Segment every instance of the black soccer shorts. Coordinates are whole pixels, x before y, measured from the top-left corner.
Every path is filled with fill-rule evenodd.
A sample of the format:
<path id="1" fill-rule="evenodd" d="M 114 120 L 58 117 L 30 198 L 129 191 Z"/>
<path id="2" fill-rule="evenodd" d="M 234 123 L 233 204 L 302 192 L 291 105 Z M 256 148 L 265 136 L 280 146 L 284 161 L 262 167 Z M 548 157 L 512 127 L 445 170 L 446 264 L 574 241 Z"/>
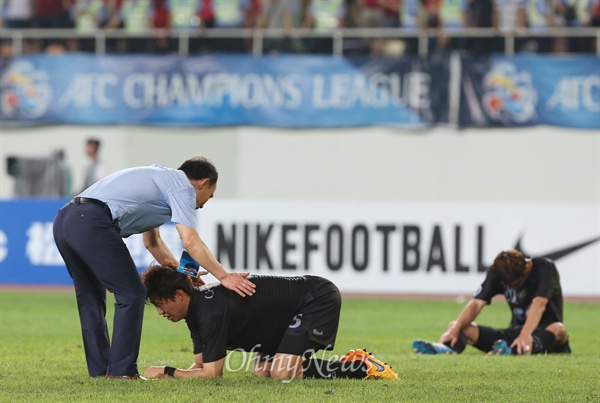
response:
<path id="1" fill-rule="evenodd" d="M 338 329 L 341 307 L 341 296 L 338 288 L 329 280 L 314 276 L 306 276 L 307 280 L 304 301 L 299 313 L 295 316 L 285 333 L 277 349 L 277 353 L 297 355 L 309 357 L 318 350 L 333 350 Z"/>

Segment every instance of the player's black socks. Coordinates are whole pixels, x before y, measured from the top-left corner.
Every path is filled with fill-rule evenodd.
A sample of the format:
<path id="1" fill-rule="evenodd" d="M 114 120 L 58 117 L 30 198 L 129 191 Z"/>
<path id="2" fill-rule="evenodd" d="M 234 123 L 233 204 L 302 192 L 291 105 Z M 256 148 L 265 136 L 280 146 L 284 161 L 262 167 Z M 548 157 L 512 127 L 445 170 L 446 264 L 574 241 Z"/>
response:
<path id="1" fill-rule="evenodd" d="M 463 332 L 460 332 L 457 340 L 453 348 L 452 345 L 451 347 L 450 342 L 443 343 L 447 346 L 451 348 L 458 353 L 462 353 L 465 349 L 467 345 L 467 341 L 466 337 Z"/>
<path id="2" fill-rule="evenodd" d="M 544 330 L 538 333 L 536 332 L 533 336 L 533 345 L 532 354 L 542 354 L 553 349 L 556 341 L 555 335 L 551 332 L 547 330 Z"/>
<path id="3" fill-rule="evenodd" d="M 343 363 L 339 361 L 331 361 L 314 358 L 312 359 L 307 359 L 303 364 L 303 374 L 304 378 L 328 379 L 343 378 L 357 378 L 361 379 L 365 377 L 367 368 L 365 363 L 358 361 Z"/>

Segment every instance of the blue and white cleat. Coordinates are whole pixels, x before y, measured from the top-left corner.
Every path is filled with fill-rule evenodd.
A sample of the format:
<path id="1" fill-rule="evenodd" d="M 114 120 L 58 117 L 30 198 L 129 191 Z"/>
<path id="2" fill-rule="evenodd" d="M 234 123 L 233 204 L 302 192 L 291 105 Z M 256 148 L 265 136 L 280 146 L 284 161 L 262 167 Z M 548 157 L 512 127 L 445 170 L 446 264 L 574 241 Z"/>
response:
<path id="1" fill-rule="evenodd" d="M 418 339 L 412 342 L 412 351 L 420 355 L 421 354 L 441 354 L 450 355 L 457 354 L 455 350 L 441 343 L 427 341 Z"/>
<path id="2" fill-rule="evenodd" d="M 506 341 L 501 339 L 494 342 L 494 343 L 491 350 L 486 354 L 491 355 L 495 355 L 499 356 L 504 355 L 512 355 L 513 351 L 508 345 Z"/>

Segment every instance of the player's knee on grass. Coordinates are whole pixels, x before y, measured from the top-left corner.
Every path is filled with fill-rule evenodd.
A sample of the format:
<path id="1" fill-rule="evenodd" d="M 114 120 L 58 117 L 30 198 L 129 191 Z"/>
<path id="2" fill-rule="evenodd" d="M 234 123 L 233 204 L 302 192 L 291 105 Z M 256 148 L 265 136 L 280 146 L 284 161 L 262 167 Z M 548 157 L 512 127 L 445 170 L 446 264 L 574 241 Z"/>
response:
<path id="1" fill-rule="evenodd" d="M 285 354 L 276 354 L 271 366 L 270 374 L 271 378 L 285 380 L 296 378 L 300 378 L 303 376 L 302 361 L 302 357 L 297 355 Z"/>
<path id="2" fill-rule="evenodd" d="M 272 362 L 268 358 L 268 357 L 259 353 L 255 356 L 252 372 L 254 376 L 261 377 L 269 377 L 270 375 Z"/>
<path id="3" fill-rule="evenodd" d="M 555 336 L 555 345 L 560 346 L 567 342 L 568 338 L 568 334 L 566 328 L 563 323 L 559 322 L 555 322 L 547 326 L 545 330 L 552 332 Z"/>
<path id="4" fill-rule="evenodd" d="M 479 337 L 479 329 L 478 325 L 474 322 L 472 322 L 462 331 L 465 336 L 467 340 L 467 344 L 472 345 L 474 345 L 477 341 Z"/>

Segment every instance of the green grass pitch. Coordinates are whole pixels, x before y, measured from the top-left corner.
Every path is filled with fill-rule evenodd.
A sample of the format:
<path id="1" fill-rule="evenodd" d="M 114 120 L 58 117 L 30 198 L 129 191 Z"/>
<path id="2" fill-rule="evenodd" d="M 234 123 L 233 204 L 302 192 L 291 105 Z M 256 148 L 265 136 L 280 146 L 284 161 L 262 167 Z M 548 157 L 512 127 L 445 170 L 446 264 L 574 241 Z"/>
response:
<path id="1" fill-rule="evenodd" d="M 411 340 L 418 338 L 437 340 L 448 322 L 455 318 L 464 305 L 449 300 L 441 301 L 390 299 L 344 299 L 337 343 L 334 350 L 324 356 L 342 355 L 350 348 L 366 348 L 379 358 L 391 364 L 400 375 L 401 381 L 339 380 L 296 380 L 286 383 L 270 379 L 255 379 L 249 370 L 226 372 L 222 378 L 212 379 L 132 381 L 93 379 L 87 377 L 74 292 L 59 292 L 3 290 L 0 296 L 0 402 L 28 401 L 151 402 L 219 402 L 311 402 L 349 401 L 506 402 L 571 402 L 600 402 L 600 305 L 596 302 L 566 302 L 565 307 L 565 323 L 570 334 L 573 354 L 567 356 L 489 357 L 469 346 L 463 354 L 456 356 L 417 356 L 410 351 Z M 184 322 L 173 324 L 158 315 L 152 306 L 147 306 L 139 362 L 140 371 L 151 365 L 167 365 L 186 368 L 192 363 L 191 341 Z M 478 320 L 489 325 L 503 326 L 509 321 L 509 310 L 501 298 L 485 309 Z M 248 356 L 235 352 L 228 357 L 230 368 L 247 368 Z M 113 298 L 109 294 L 109 328 L 111 319 Z"/>

